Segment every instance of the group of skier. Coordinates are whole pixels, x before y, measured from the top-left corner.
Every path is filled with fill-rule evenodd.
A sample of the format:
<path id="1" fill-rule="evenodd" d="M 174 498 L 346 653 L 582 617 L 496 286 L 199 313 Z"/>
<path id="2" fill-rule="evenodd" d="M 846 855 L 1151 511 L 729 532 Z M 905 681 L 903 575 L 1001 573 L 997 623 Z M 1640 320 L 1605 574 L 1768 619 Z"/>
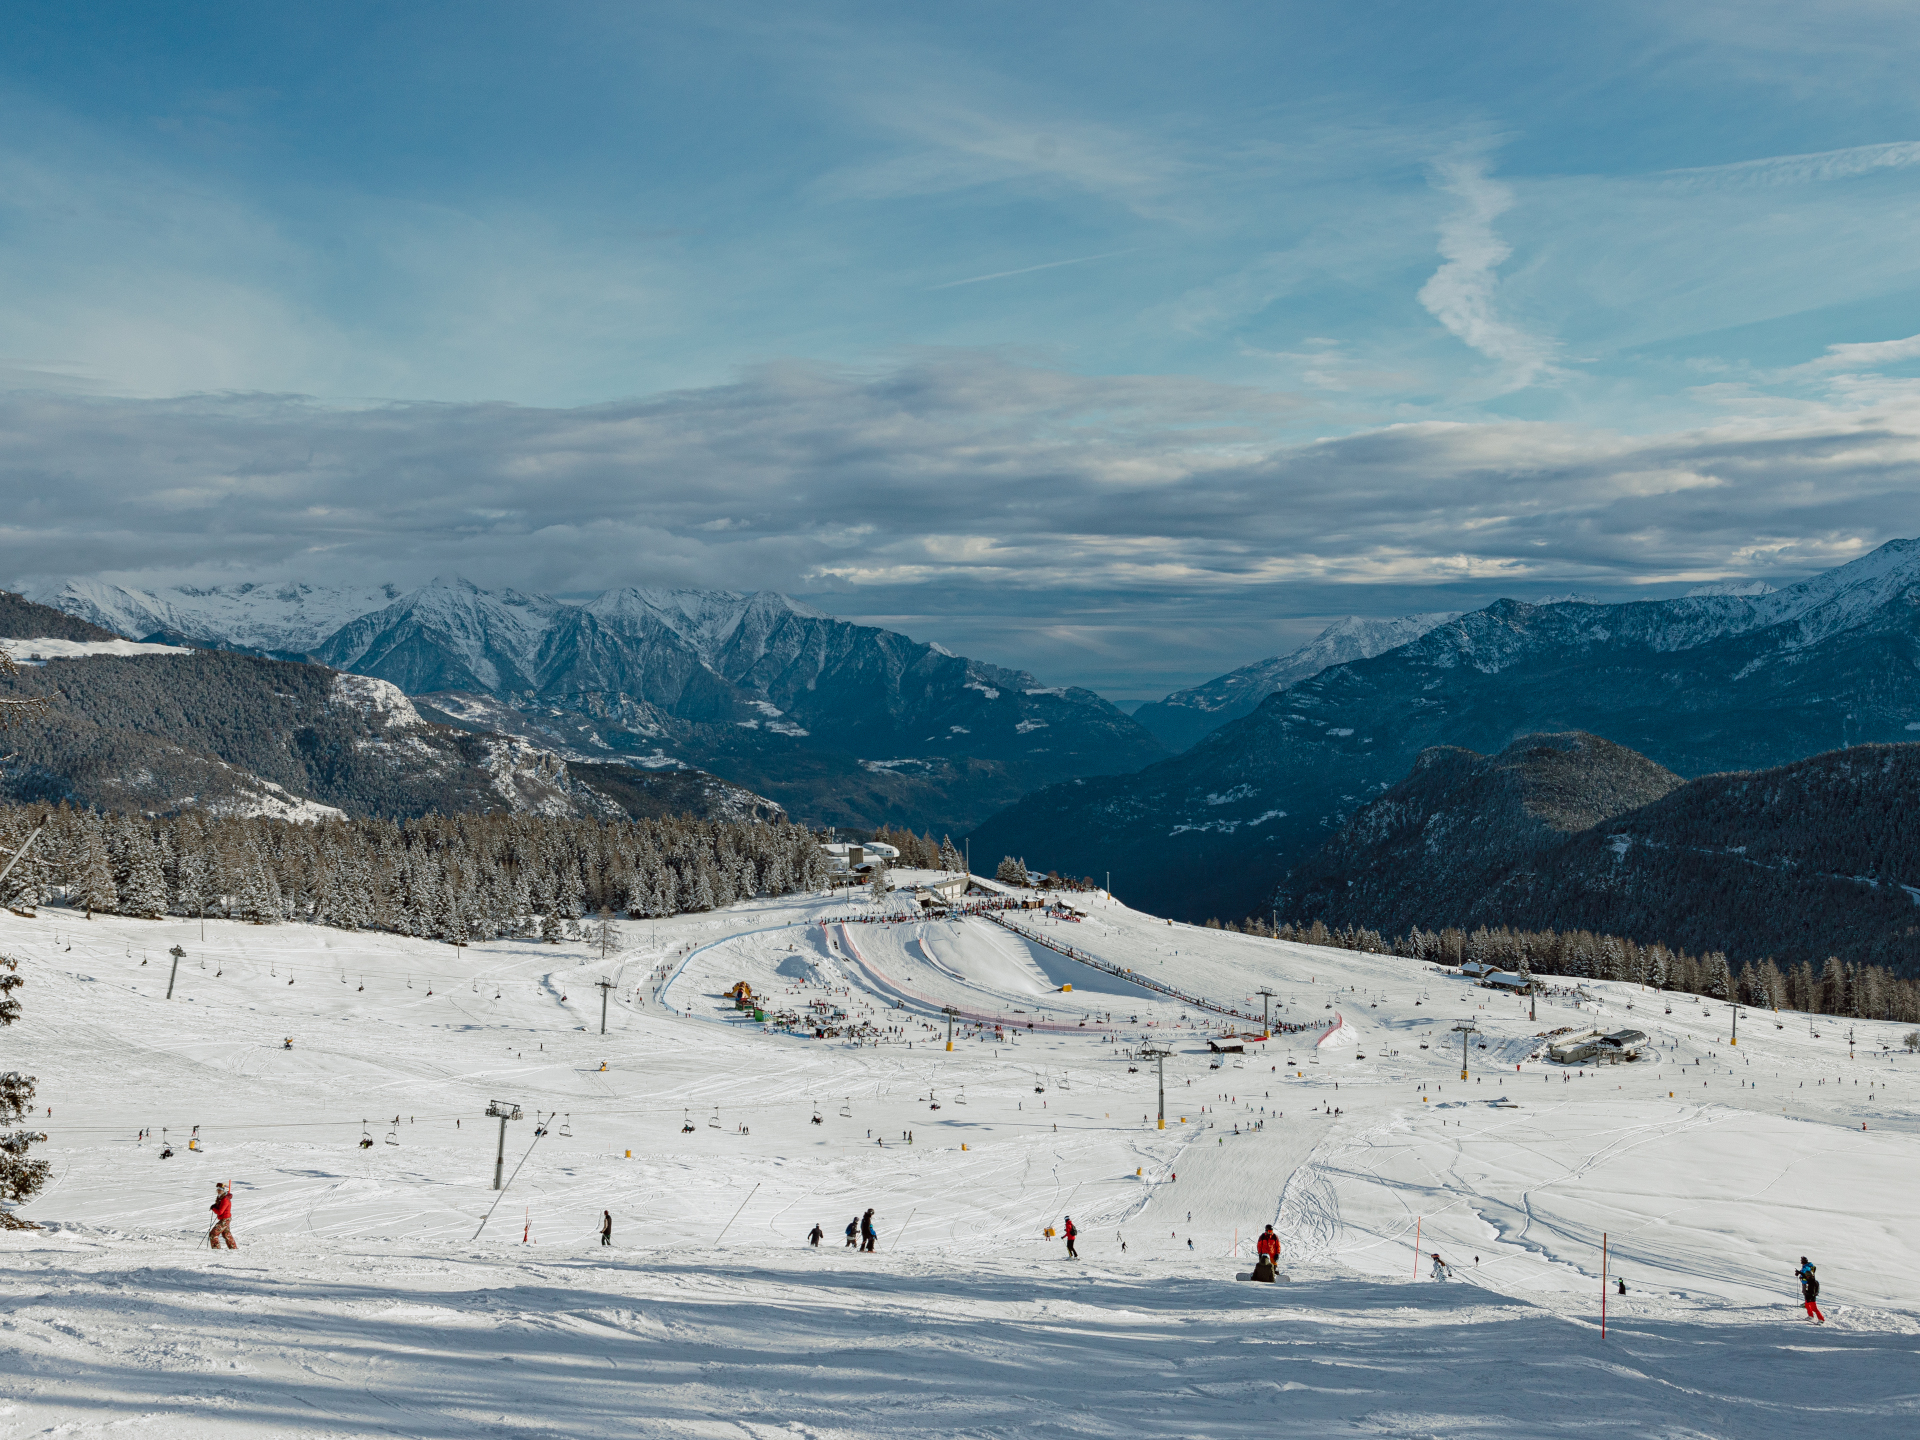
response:
<path id="1" fill-rule="evenodd" d="M 862 1253 L 875 1253 L 877 1241 L 877 1232 L 874 1221 L 875 1210 L 870 1206 L 863 1214 L 849 1221 L 844 1231 L 846 1248 L 854 1248 Z M 807 1237 L 809 1245 L 817 1249 L 826 1235 L 823 1228 L 816 1222 Z"/>

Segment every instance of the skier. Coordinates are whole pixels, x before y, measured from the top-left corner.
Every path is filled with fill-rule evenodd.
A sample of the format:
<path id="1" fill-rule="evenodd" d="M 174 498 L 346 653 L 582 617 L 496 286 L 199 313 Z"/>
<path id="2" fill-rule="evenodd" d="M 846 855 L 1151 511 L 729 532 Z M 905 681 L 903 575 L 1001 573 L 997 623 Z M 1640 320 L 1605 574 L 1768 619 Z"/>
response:
<path id="1" fill-rule="evenodd" d="M 824 1235 L 824 1231 L 817 1222 L 808 1235 L 809 1244 L 817 1250 Z"/>
<path id="2" fill-rule="evenodd" d="M 857 1238 L 860 1225 L 859 1217 L 855 1217 L 848 1225 L 845 1230 L 845 1244 L 847 1248 L 857 1248 L 858 1244 Z"/>
<path id="3" fill-rule="evenodd" d="M 601 1246 L 610 1247 L 612 1243 L 612 1238 L 613 1223 L 611 1217 L 610 1210 L 603 1210 L 603 1218 L 600 1233 Z"/>
<path id="4" fill-rule="evenodd" d="M 1257 1255 L 1276 1264 L 1281 1252 L 1281 1246 L 1271 1224 L 1268 1224 L 1256 1244 Z"/>
<path id="5" fill-rule="evenodd" d="M 1813 1266 L 1806 1257 L 1802 1257 L 1801 1267 L 1797 1274 L 1801 1283 L 1806 1318 L 1817 1323 L 1824 1323 L 1824 1314 L 1820 1311 L 1817 1302 L 1820 1286 Z"/>
<path id="6" fill-rule="evenodd" d="M 874 1209 L 870 1206 L 864 1213 L 861 1219 L 862 1249 L 863 1253 L 874 1253 L 877 1240 L 877 1234 L 873 1221 Z"/>
<path id="7" fill-rule="evenodd" d="M 1430 1254 L 1431 1266 L 1431 1279 L 1438 1281 L 1444 1281 L 1449 1279 L 1449 1268 L 1436 1251 Z"/>
<path id="8" fill-rule="evenodd" d="M 1076 1243 L 1078 1232 L 1070 1216 L 1066 1216 L 1064 1222 L 1063 1231 L 1066 1244 L 1068 1257 L 1077 1259 Z"/>
<path id="9" fill-rule="evenodd" d="M 209 1208 L 215 1217 L 215 1222 L 209 1232 L 209 1248 L 218 1250 L 220 1238 L 224 1238 L 227 1248 L 231 1250 L 238 1248 L 230 1227 L 232 1208 L 232 1198 L 227 1182 L 216 1182 L 216 1198 Z"/>

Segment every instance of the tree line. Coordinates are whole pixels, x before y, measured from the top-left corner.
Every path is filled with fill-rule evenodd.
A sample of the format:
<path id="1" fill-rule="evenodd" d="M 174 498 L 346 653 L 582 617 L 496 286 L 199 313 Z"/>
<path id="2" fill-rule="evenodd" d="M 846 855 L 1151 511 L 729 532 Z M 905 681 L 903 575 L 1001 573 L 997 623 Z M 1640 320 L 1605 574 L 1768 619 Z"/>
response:
<path id="1" fill-rule="evenodd" d="M 1875 965 L 1829 956 L 1819 970 L 1807 961 L 1781 966 L 1770 957 L 1733 968 L 1722 951 L 1693 954 L 1661 943 L 1642 944 L 1626 937 L 1584 930 L 1524 930 L 1507 927 L 1427 930 L 1416 927 L 1389 941 L 1377 931 L 1357 926 L 1328 927 L 1321 919 L 1304 924 L 1282 922 L 1276 931 L 1267 921 L 1250 918 L 1242 926 L 1210 919 L 1208 926 L 1306 944 L 1405 957 L 1453 967 L 1472 961 L 1513 972 L 1618 981 L 1764 1008 L 1907 1022 L 1920 1021 L 1920 984 Z"/>
<path id="2" fill-rule="evenodd" d="M 455 943 L 535 933 L 549 940 L 577 935 L 581 918 L 603 910 L 639 919 L 714 909 L 743 899 L 820 888 L 827 880 L 827 860 L 810 832 L 791 824 L 671 818 L 633 821 L 509 814 L 339 820 L 315 824 L 186 812 L 164 817 L 108 814 L 65 806 L 0 808 L 0 847 L 14 849 L 45 815 L 48 830 L 0 888 L 0 902 L 21 909 L 59 896 L 76 909 L 137 916 L 216 916 L 262 923 L 300 921 L 350 929 L 383 930 Z"/>

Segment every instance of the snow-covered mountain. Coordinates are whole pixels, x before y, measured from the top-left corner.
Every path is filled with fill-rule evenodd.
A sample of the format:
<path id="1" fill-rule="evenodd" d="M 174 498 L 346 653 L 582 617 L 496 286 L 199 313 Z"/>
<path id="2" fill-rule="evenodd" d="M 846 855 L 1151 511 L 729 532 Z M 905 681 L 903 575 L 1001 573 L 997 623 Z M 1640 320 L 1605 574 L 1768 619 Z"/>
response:
<path id="1" fill-rule="evenodd" d="M 135 638 L 185 639 L 197 645 L 299 655 L 343 671 L 375 677 L 430 701 L 454 724 L 506 708 L 525 717 L 514 730 L 569 753 L 657 769 L 688 763 L 772 796 L 802 820 L 858 826 L 903 822 L 958 833 L 1033 786 L 1072 776 L 1136 769 L 1166 753 L 1151 734 L 1095 694 L 963 657 L 890 631 L 840 620 L 777 593 L 622 587 L 577 604 L 442 576 L 418 589 L 330 590 L 298 582 L 142 592 L 82 579 L 47 589 L 47 604 Z"/>
<path id="2" fill-rule="evenodd" d="M 306 654 L 354 618 L 391 603 L 400 593 L 396 586 L 326 587 L 293 580 L 239 583 L 206 587 L 176 586 L 140 591 L 93 578 L 67 580 L 29 593 L 27 598 L 139 641 L 155 636 L 213 647 L 291 656 Z"/>
<path id="3" fill-rule="evenodd" d="M 1712 595 L 1618 604 L 1498 602 L 1439 624 L 1411 642 L 1295 682 L 1173 758 L 1137 773 L 1037 791 L 975 832 L 975 848 L 1074 874 L 1108 870 L 1127 896 L 1173 915 L 1230 917 L 1266 911 L 1277 882 L 1369 800 L 1400 781 L 1427 746 L 1456 746 L 1490 756 L 1525 734 L 1583 731 L 1633 750 L 1684 777 L 1778 766 L 1849 745 L 1913 740 L 1920 732 L 1920 542 L 1909 538 L 1793 586 L 1760 595 Z"/>
<path id="4" fill-rule="evenodd" d="M 1247 665 L 1198 686 L 1169 694 L 1163 700 L 1138 707 L 1133 716 L 1171 750 L 1184 750 L 1210 731 L 1255 709 L 1268 695 L 1335 665 L 1371 657 L 1415 640 L 1436 626 L 1457 617 L 1460 612 L 1433 612 L 1388 619 L 1341 618 L 1296 651 Z"/>

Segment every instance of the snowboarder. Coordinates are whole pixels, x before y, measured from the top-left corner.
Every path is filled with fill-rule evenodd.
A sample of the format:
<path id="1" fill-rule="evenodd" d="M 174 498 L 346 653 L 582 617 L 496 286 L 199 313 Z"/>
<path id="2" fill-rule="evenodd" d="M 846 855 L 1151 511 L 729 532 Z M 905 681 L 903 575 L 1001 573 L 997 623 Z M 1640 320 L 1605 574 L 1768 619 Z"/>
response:
<path id="1" fill-rule="evenodd" d="M 601 1246 L 610 1247 L 612 1243 L 612 1238 L 613 1223 L 611 1217 L 610 1210 L 603 1210 L 603 1218 L 600 1233 Z"/>
<path id="2" fill-rule="evenodd" d="M 845 1242 L 846 1248 L 857 1248 L 858 1244 L 857 1238 L 860 1225 L 859 1217 L 855 1217 L 848 1225 L 845 1230 Z"/>
<path id="3" fill-rule="evenodd" d="M 1431 1278 L 1436 1281 L 1444 1281 L 1449 1279 L 1449 1268 L 1436 1251 L 1430 1254 L 1431 1266 Z"/>
<path id="4" fill-rule="evenodd" d="M 1281 1246 L 1271 1224 L 1268 1224 L 1259 1239 L 1256 1246 L 1257 1255 L 1276 1264 L 1281 1252 Z"/>
<path id="5" fill-rule="evenodd" d="M 1064 1218 L 1063 1230 L 1068 1257 L 1077 1259 L 1076 1243 L 1078 1231 L 1070 1216 Z"/>
<path id="6" fill-rule="evenodd" d="M 227 1182 L 216 1182 L 216 1198 L 209 1208 L 215 1217 L 215 1221 L 209 1232 L 209 1248 L 217 1250 L 223 1237 L 229 1251 L 238 1248 L 230 1227 L 232 1208 L 232 1197 Z"/>
<path id="7" fill-rule="evenodd" d="M 877 1240 L 877 1232 L 873 1223 L 874 1209 L 870 1206 L 864 1213 L 861 1219 L 862 1251 L 866 1253 L 874 1253 Z"/>
<path id="8" fill-rule="evenodd" d="M 1820 1311 L 1817 1302 L 1820 1286 L 1815 1272 L 1816 1268 L 1803 1255 L 1800 1269 L 1796 1272 L 1801 1284 L 1806 1318 L 1817 1323 L 1824 1323 L 1824 1314 Z"/>
<path id="9" fill-rule="evenodd" d="M 824 1231 L 817 1222 L 808 1235 L 809 1244 L 814 1248 L 818 1248 L 824 1236 Z"/>

